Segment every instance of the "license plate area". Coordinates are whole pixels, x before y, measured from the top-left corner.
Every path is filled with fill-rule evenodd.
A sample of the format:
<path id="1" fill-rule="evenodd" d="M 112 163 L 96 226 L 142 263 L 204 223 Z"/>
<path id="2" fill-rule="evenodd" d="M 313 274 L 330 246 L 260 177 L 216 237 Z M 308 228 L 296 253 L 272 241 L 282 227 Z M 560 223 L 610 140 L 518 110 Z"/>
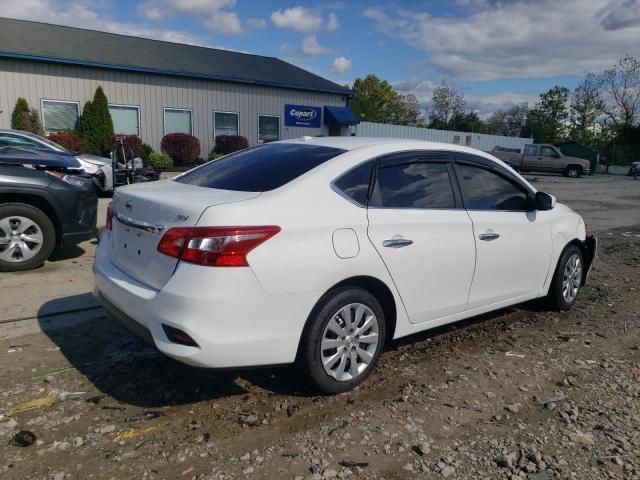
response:
<path id="1" fill-rule="evenodd" d="M 143 267 L 148 265 L 151 257 L 155 251 L 158 235 L 146 231 L 118 223 L 117 228 L 114 228 L 115 232 L 114 239 L 114 246 L 118 256 L 125 262 L 130 262 L 138 267 Z"/>

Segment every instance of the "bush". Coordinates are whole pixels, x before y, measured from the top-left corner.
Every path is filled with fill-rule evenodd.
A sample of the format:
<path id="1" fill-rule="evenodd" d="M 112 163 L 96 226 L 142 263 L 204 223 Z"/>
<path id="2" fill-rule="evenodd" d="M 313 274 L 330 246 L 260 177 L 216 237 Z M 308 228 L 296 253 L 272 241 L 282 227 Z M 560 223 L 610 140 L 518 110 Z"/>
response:
<path id="1" fill-rule="evenodd" d="M 149 156 L 149 162 L 152 168 L 157 169 L 163 169 L 165 170 L 173 168 L 174 164 L 172 159 L 168 155 L 157 152 L 151 152 Z"/>
<path id="2" fill-rule="evenodd" d="M 30 132 L 40 136 L 44 136 L 45 134 L 40 115 L 37 109 L 32 108 L 30 112 L 29 117 L 30 128 L 29 130 Z"/>
<path id="3" fill-rule="evenodd" d="M 125 150 L 127 156 L 127 160 L 131 160 L 130 148 L 133 153 L 133 158 L 138 157 L 144 159 L 143 155 L 144 153 L 142 140 L 136 135 L 118 134 L 114 134 L 111 143 L 113 146 L 118 138 L 122 138 L 126 146 L 129 146 Z"/>
<path id="4" fill-rule="evenodd" d="M 193 164 L 200 154 L 200 143 L 198 139 L 191 135 L 183 133 L 171 133 L 163 136 L 161 143 L 161 148 L 162 152 L 170 156 L 176 166 L 187 166 Z"/>
<path id="5" fill-rule="evenodd" d="M 48 137 L 50 140 L 59 144 L 71 151 L 78 153 L 84 153 L 84 144 L 83 140 L 77 133 L 73 132 L 62 132 L 49 135 Z"/>
<path id="6" fill-rule="evenodd" d="M 24 123 L 25 119 L 28 120 L 29 118 L 30 111 L 28 103 L 26 99 L 22 97 L 17 99 L 11 118 L 11 128 L 18 130 L 26 130 Z"/>
<path id="7" fill-rule="evenodd" d="M 150 154 L 154 152 L 153 148 L 149 145 L 143 142 L 142 147 L 142 152 L 141 157 L 146 165 L 150 160 Z"/>
<path id="8" fill-rule="evenodd" d="M 217 151 L 213 150 L 209 153 L 208 157 L 208 161 L 216 160 L 221 157 L 225 155 L 224 154 L 216 152 Z"/>
<path id="9" fill-rule="evenodd" d="M 236 151 L 245 149 L 249 147 L 248 141 L 244 136 L 236 135 L 220 135 L 215 138 L 215 150 L 217 153 L 226 154 L 232 153 Z"/>
<path id="10" fill-rule="evenodd" d="M 81 121 L 82 136 L 85 142 L 87 153 L 104 156 L 108 155 L 111 149 L 114 133 L 112 120 L 108 107 L 108 100 L 102 88 L 98 86 L 94 95 L 93 101 L 85 103 L 83 110 Z"/>

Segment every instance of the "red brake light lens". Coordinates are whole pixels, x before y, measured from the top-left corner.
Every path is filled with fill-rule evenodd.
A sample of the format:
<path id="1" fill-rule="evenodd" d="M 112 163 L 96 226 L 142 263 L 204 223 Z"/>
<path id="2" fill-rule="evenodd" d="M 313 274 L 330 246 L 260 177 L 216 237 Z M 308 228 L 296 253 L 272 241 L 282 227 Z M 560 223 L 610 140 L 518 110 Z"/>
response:
<path id="1" fill-rule="evenodd" d="M 112 202 L 110 202 L 107 208 L 106 217 L 106 229 L 108 230 L 112 230 L 113 212 L 112 206 Z"/>
<path id="2" fill-rule="evenodd" d="M 258 226 L 242 227 L 211 227 L 173 228 L 168 230 L 160 241 L 157 250 L 161 253 L 191 263 L 207 266 L 216 266 L 237 267 L 248 266 L 246 255 L 253 249 L 278 233 L 281 229 L 277 226 Z"/>

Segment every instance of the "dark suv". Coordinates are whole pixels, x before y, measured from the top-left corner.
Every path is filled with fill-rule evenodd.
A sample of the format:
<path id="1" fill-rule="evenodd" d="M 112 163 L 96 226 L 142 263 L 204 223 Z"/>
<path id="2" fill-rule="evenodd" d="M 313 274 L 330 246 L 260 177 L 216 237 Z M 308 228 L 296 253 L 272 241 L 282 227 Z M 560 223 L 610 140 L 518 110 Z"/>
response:
<path id="1" fill-rule="evenodd" d="M 67 244 L 75 244 L 96 236 L 97 195 L 94 181 L 79 170 L 79 165 L 72 155 L 56 154 L 41 151 L 9 147 L 0 148 L 0 271 L 28 270 L 42 265 L 55 248 Z"/>

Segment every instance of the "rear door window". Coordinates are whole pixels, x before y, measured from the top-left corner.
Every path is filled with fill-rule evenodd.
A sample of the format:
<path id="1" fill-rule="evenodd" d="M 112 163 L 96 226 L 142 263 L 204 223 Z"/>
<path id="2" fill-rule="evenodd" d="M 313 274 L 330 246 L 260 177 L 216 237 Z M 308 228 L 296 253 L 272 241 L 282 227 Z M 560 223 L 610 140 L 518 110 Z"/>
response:
<path id="1" fill-rule="evenodd" d="M 377 171 L 370 205 L 374 207 L 395 208 L 438 209 L 445 208 L 450 209 L 455 208 L 454 194 L 446 162 L 413 161 L 405 163 L 398 163 L 387 165 L 382 164 Z"/>
<path id="2" fill-rule="evenodd" d="M 345 152 L 345 150 L 331 147 L 314 145 L 305 145 L 290 143 L 275 143 L 252 148 L 231 154 L 190 171 L 176 178 L 176 182 L 210 188 L 235 191 L 262 192 L 273 190 L 282 186 L 320 165 Z"/>

